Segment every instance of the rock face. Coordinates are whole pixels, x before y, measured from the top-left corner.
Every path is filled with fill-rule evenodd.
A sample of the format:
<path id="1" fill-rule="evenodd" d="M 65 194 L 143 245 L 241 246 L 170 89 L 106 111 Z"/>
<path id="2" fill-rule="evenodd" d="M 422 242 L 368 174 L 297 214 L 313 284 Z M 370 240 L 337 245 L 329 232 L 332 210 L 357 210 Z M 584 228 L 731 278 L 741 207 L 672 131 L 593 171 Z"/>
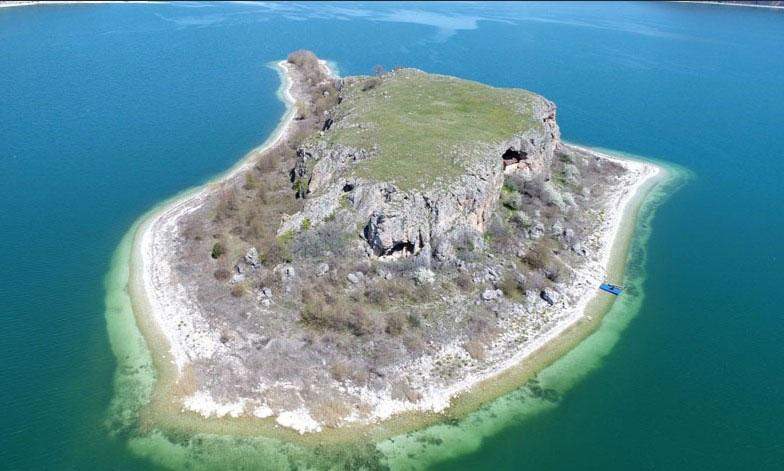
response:
<path id="1" fill-rule="evenodd" d="M 440 259 L 448 253 L 449 242 L 467 231 L 484 232 L 500 195 L 505 173 L 520 172 L 526 179 L 546 173 L 561 135 L 555 120 L 555 104 L 536 95 L 531 104 L 531 122 L 536 123 L 524 131 L 505 137 L 497 142 L 483 142 L 470 151 L 470 158 L 465 158 L 462 174 L 426 187 L 403 190 L 391 182 L 358 177 L 350 171 L 359 162 L 374 158 L 375 148 L 373 142 L 368 142 L 366 148 L 356 148 L 330 142 L 326 134 L 303 145 L 298 151 L 298 161 L 292 172 L 292 179 L 299 194 L 307 199 L 304 209 L 284 222 L 278 231 L 279 235 L 299 229 L 305 219 L 316 225 L 333 217 L 338 211 L 350 210 L 372 255 L 385 258 L 415 255 L 424 250 L 433 252 Z M 330 118 L 330 129 L 341 128 L 341 120 Z"/>

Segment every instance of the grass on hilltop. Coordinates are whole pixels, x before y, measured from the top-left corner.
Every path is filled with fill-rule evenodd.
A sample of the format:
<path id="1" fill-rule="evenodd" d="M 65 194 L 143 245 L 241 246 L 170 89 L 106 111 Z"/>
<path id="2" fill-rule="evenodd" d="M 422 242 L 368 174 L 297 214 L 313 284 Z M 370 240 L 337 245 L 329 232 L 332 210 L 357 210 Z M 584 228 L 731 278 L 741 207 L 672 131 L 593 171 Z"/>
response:
<path id="1" fill-rule="evenodd" d="M 439 181 L 446 181 L 461 174 L 473 155 L 477 155 L 483 144 L 495 143 L 540 124 L 535 120 L 531 109 L 533 94 L 524 90 L 494 88 L 475 82 L 426 73 L 411 69 L 403 69 L 387 75 L 380 81 L 374 78 L 377 84 L 368 90 L 365 81 L 359 81 L 347 86 L 346 98 L 335 112 L 341 123 L 327 134 L 330 143 L 371 150 L 375 154 L 373 158 L 360 163 L 354 168 L 355 175 L 376 180 L 393 182 L 402 189 L 418 188 Z"/>

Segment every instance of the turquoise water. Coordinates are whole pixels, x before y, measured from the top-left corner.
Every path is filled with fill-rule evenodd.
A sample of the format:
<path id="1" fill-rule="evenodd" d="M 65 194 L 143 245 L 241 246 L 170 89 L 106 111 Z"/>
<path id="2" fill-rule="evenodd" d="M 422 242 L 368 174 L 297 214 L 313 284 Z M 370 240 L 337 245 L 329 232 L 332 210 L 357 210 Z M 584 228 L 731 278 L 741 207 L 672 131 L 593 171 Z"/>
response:
<path id="1" fill-rule="evenodd" d="M 5 469 L 137 469 L 165 465 L 196 466 L 211 455 L 226 465 L 226 449 L 239 449 L 238 443 L 182 446 L 135 435 L 131 413 L 126 427 L 107 426 L 117 364 L 107 335 L 106 281 L 117 246 L 136 219 L 157 203 L 224 170 L 265 139 L 285 110 L 275 94 L 279 77 L 265 64 L 303 46 L 337 63 L 344 74 L 367 73 L 374 64 L 413 66 L 499 85 L 526 87 L 556 101 L 565 139 L 664 160 L 691 176 L 679 188 L 656 197 L 641 225 L 628 281 L 637 288 L 625 304 L 618 304 L 598 333 L 539 377 L 541 386 L 554 390 L 542 400 L 525 387 L 462 421 L 384 443 L 366 456 L 394 466 L 424 465 L 449 469 L 771 469 L 784 464 L 784 341 L 784 314 L 778 301 L 784 266 L 779 248 L 784 221 L 783 86 L 784 13 L 713 5 L 633 4 L 487 5 L 111 5 L 51 6 L 0 10 L 0 333 L 0 405 L 0 462 Z M 250 465 L 253 455 L 305 464 L 318 462 L 278 443 L 244 443 L 234 458 Z M 120 378 L 145 377 L 142 363 L 120 367 Z"/>

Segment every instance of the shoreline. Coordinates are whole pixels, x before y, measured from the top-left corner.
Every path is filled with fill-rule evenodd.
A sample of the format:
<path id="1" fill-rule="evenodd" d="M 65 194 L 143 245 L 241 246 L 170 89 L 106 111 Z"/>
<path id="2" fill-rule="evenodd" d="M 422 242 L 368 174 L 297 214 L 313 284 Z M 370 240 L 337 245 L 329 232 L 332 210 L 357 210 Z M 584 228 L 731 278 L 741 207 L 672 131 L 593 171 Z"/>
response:
<path id="1" fill-rule="evenodd" d="M 711 1 L 703 1 L 681 0 L 677 0 L 672 3 L 701 4 L 727 6 L 742 7 L 757 8 L 777 10 L 784 10 L 784 6 L 776 5 L 751 4 L 741 3 L 734 3 Z"/>
<path id="2" fill-rule="evenodd" d="M 103 4 L 145 4 L 168 3 L 164 1 L 159 2 L 157 1 L 133 0 L 107 1 L 108 0 L 82 1 L 54 0 L 44 1 L 12 1 L 0 3 L 0 8 L 26 7 L 35 6 L 60 5 L 80 5 Z"/>
<path id="3" fill-rule="evenodd" d="M 180 319 L 161 317 L 166 301 L 149 297 L 155 282 L 145 260 L 155 255 L 144 250 L 150 246 L 151 230 L 158 224 L 175 221 L 177 216 L 199 205 L 214 186 L 224 180 L 232 178 L 255 162 L 254 158 L 276 144 L 285 137 L 295 112 L 294 99 L 291 93 L 292 83 L 284 60 L 275 65 L 282 79 L 279 95 L 288 108 L 277 127 L 264 144 L 254 149 L 230 169 L 201 186 L 183 192 L 160 204 L 141 217 L 133 237 L 129 266 L 128 292 L 135 320 L 151 353 L 157 380 L 154 385 L 150 403 L 140 409 L 143 428 L 153 429 L 159 427 L 244 436 L 262 435 L 308 443 L 343 442 L 369 437 L 383 438 L 405 431 L 415 430 L 451 417 L 465 415 L 482 405 L 520 386 L 543 368 L 568 351 L 594 330 L 615 300 L 601 294 L 593 280 L 583 285 L 579 301 L 547 331 L 509 358 L 492 367 L 491 371 L 468 378 L 439 393 L 445 406 L 437 410 L 405 410 L 369 423 L 350 423 L 337 428 L 320 430 L 303 435 L 293 428 L 279 426 L 273 419 L 241 415 L 244 404 L 237 410 L 233 404 L 212 404 L 223 408 L 223 414 L 206 415 L 186 409 L 175 398 L 190 389 L 186 352 L 167 332 L 167 324 Z M 621 277 L 628 255 L 628 247 L 632 237 L 635 224 L 638 211 L 647 194 L 667 175 L 663 168 L 650 163 L 616 157 L 564 142 L 564 146 L 641 168 L 645 174 L 638 177 L 634 185 L 625 189 L 617 203 L 624 210 L 616 212 L 604 226 L 610 228 L 601 232 L 600 266 L 611 276 Z"/>
<path id="4" fill-rule="evenodd" d="M 134 239 L 132 260 L 139 260 L 141 264 L 137 269 L 139 273 L 132 273 L 130 282 L 138 282 L 136 277 L 141 276 L 141 285 L 137 289 L 140 299 L 146 299 L 145 306 L 141 309 L 156 321 L 158 328 L 167 340 L 168 349 L 177 368 L 177 373 L 181 375 L 188 359 L 188 355 L 180 346 L 176 339 L 166 333 L 175 329 L 166 323 L 173 320 L 162 317 L 160 313 L 167 312 L 166 305 L 171 306 L 171 300 L 149 295 L 155 292 L 153 275 L 147 267 L 147 261 L 152 258 L 145 248 L 153 252 L 156 248 L 151 240 L 154 226 L 161 222 L 174 223 L 181 214 L 197 208 L 210 193 L 214 186 L 232 178 L 255 164 L 255 158 L 274 146 L 287 136 L 295 116 L 295 99 L 292 94 L 293 84 L 285 61 L 279 61 L 275 65 L 281 79 L 279 94 L 287 108 L 278 125 L 266 141 L 252 150 L 226 171 L 202 185 L 186 191 L 159 205 L 159 209 L 144 218 L 144 222 L 140 224 Z M 182 301 L 188 301 L 185 297 Z"/>

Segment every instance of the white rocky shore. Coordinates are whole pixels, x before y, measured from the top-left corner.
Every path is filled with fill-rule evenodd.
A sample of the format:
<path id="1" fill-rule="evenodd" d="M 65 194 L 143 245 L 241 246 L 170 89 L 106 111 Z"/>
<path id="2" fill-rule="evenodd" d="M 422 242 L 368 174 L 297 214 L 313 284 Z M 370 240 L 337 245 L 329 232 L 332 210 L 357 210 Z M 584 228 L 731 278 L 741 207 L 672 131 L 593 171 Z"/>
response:
<path id="1" fill-rule="evenodd" d="M 590 257 L 576 272 L 569 286 L 560 292 L 552 306 L 536 296 L 530 296 L 529 303 L 535 312 L 512 311 L 501 316 L 502 334 L 486 349 L 486 360 L 479 364 L 472 362 L 467 352 L 459 343 L 441 346 L 436 352 L 423 355 L 416 362 L 400 366 L 418 393 L 416 401 L 393 399 L 390 389 L 378 390 L 338 386 L 346 394 L 359 398 L 369 409 L 362 416 L 354 412 L 343 418 L 342 423 L 373 423 L 407 411 L 436 412 L 446 410 L 454 397 L 524 361 L 586 315 L 586 306 L 597 294 L 597 286 L 606 279 L 613 245 L 620 236 L 626 218 L 633 217 L 635 201 L 663 171 L 660 167 L 644 162 L 617 158 L 588 149 L 571 146 L 580 152 L 615 161 L 627 170 L 595 216 L 601 220 L 601 229 L 583 242 Z M 139 262 L 148 312 L 135 314 L 150 317 L 167 342 L 172 361 L 178 374 L 183 374 L 191 363 L 198 360 L 207 360 L 224 347 L 218 331 L 211 329 L 204 314 L 178 278 L 169 255 L 171 246 L 180 237 L 178 220 L 199 209 L 216 191 L 216 184 L 209 184 L 174 200 L 155 213 L 141 225 L 135 239 L 133 255 Z M 274 409 L 259 396 L 237 398 L 231 401 L 217 400 L 209 390 L 197 390 L 180 399 L 183 411 L 192 411 L 207 417 L 229 417 L 254 416 L 262 419 L 273 418 L 278 425 L 304 433 L 321 431 L 324 426 L 312 416 L 307 407 L 299 405 L 289 410 Z M 251 165 L 254 158 L 286 137 L 294 118 L 295 95 L 285 62 L 277 64 L 285 78 L 282 95 L 289 109 L 272 137 L 244 161 L 221 177 L 225 179 L 234 177 Z M 458 379 L 447 384 L 437 384 L 429 379 L 440 361 L 462 359 L 472 366 L 462 371 Z M 298 393 L 292 384 L 258 384 L 259 393 L 272 388 Z M 535 329 L 530 322 L 520 322 L 523 315 L 538 318 Z M 499 292 L 491 292 L 486 297 L 504 296 Z"/>

